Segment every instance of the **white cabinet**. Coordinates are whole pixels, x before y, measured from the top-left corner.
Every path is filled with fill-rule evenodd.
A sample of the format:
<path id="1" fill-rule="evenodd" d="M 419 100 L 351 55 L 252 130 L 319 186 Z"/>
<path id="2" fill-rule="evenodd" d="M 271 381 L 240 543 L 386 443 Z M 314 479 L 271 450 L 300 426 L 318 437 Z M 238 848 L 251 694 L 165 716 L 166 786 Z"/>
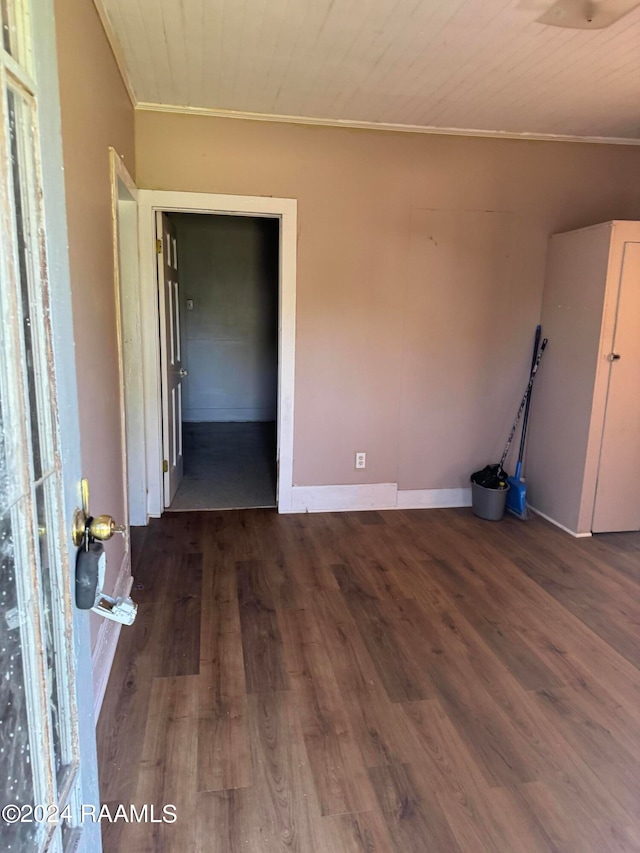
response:
<path id="1" fill-rule="evenodd" d="M 534 389 L 526 467 L 529 501 L 535 510 L 575 535 L 640 529 L 640 222 L 614 221 L 550 237 L 542 312 L 543 335 L 550 339 Z"/>

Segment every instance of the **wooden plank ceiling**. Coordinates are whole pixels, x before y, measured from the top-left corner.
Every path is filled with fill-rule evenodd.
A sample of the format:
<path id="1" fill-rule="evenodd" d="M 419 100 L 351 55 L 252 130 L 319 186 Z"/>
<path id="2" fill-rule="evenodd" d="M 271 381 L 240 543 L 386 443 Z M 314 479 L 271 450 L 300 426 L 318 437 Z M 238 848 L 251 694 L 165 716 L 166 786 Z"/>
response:
<path id="1" fill-rule="evenodd" d="M 555 28 L 535 22 L 552 0 L 225 0 L 99 0 L 123 61 L 136 102 L 323 119 L 523 133 L 640 138 L 640 6 L 605 30 Z"/>

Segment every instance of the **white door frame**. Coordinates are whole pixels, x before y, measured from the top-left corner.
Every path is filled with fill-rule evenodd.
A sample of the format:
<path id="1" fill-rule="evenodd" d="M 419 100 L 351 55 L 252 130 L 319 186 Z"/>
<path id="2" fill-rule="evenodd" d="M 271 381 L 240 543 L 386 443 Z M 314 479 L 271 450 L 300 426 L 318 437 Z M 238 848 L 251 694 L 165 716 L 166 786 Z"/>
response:
<path id="1" fill-rule="evenodd" d="M 114 149 L 109 148 L 110 159 L 114 277 L 120 384 L 120 400 L 122 432 L 122 445 L 125 456 L 123 460 L 123 481 L 125 485 L 125 505 L 126 519 L 130 525 L 147 525 L 147 484 L 146 480 L 143 376 L 140 367 L 142 363 L 142 342 L 140 306 L 137 188 L 122 159 Z"/>
<path id="2" fill-rule="evenodd" d="M 158 290 L 156 263 L 155 211 L 203 213 L 276 218 L 280 220 L 279 305 L 277 432 L 278 449 L 277 507 L 280 514 L 292 510 L 296 297 L 297 200 L 291 199 L 153 190 L 138 190 L 141 304 L 146 451 L 147 515 L 153 517 L 160 516 L 164 508 L 162 462 L 162 421 Z"/>

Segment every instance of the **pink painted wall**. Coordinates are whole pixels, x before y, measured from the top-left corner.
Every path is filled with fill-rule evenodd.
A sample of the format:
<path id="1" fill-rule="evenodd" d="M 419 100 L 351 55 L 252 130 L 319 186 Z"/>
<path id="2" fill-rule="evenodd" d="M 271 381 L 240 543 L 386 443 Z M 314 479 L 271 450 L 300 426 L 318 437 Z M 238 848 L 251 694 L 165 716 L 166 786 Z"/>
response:
<path id="1" fill-rule="evenodd" d="M 136 113 L 136 167 L 139 187 L 161 189 L 291 197 L 299 199 L 298 284 L 294 483 L 299 485 L 398 482 L 401 489 L 452 488 L 467 485 L 470 471 L 497 459 L 526 381 L 534 328 L 540 317 L 548 234 L 614 218 L 640 218 L 640 148 L 364 131 L 144 112 Z M 354 470 L 354 451 L 367 450 L 367 470 Z"/>
<path id="2" fill-rule="evenodd" d="M 124 158 L 131 172 L 134 160 L 134 133 L 133 110 L 93 3 L 86 0 L 56 0 L 55 6 L 72 295 L 78 379 L 83 472 L 90 482 L 92 512 L 111 513 L 119 522 L 124 520 L 124 486 L 122 474 L 122 457 L 111 211 L 111 195 L 108 147 L 113 146 Z M 119 537 L 107 544 L 107 591 L 113 588 L 124 553 L 123 541 Z M 92 615 L 92 644 L 96 639 L 101 617 Z"/>

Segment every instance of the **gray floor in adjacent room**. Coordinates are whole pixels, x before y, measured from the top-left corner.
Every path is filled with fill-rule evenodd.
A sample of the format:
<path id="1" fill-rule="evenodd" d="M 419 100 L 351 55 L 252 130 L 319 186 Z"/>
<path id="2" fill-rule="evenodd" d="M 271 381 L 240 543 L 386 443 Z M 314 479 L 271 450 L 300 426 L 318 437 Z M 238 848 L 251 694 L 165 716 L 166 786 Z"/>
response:
<path id="1" fill-rule="evenodd" d="M 170 511 L 272 507 L 276 505 L 276 431 L 274 422 L 256 423 L 183 423 L 184 478 L 170 507 Z"/>

